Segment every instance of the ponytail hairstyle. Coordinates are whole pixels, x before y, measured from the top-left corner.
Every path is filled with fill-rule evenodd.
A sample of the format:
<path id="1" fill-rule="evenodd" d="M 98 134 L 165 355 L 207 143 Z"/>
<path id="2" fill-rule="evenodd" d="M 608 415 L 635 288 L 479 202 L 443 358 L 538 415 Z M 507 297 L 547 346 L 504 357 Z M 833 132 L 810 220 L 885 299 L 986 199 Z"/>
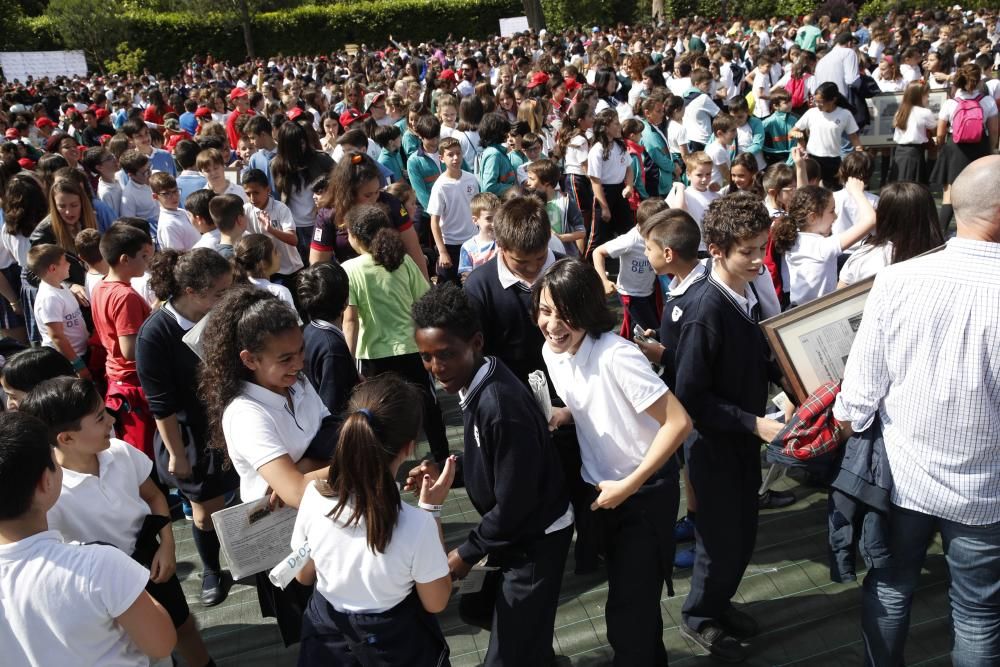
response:
<path id="1" fill-rule="evenodd" d="M 871 244 L 877 246 L 892 242 L 892 255 L 890 263 L 894 264 L 915 257 L 944 243 L 937 212 L 933 199 L 926 186 L 911 182 L 894 182 L 882 188 L 876 215 L 876 222 Z"/>
<path id="2" fill-rule="evenodd" d="M 374 259 L 375 263 L 392 272 L 401 266 L 406 256 L 405 247 L 398 232 L 392 228 L 387 214 L 383 208 L 375 205 L 360 205 L 352 208 L 346 216 L 346 224 L 348 231 Z"/>
<path id="3" fill-rule="evenodd" d="M 975 90 L 980 86 L 982 77 L 982 69 L 976 63 L 970 62 L 961 66 L 957 71 L 955 75 L 954 84 L 956 92 L 959 90 L 963 90 L 967 92 L 971 92 Z"/>
<path id="4" fill-rule="evenodd" d="M 836 106 L 847 110 L 853 112 L 853 108 L 843 94 L 839 90 L 835 83 L 828 81 L 818 85 L 814 94 L 814 98 L 818 96 L 826 100 L 831 100 L 836 102 Z"/>
<path id="5" fill-rule="evenodd" d="M 172 249 L 164 249 L 154 255 L 149 267 L 150 275 L 149 285 L 159 301 L 163 303 L 183 295 L 189 290 L 194 293 L 202 293 L 211 288 L 220 277 L 232 273 L 232 267 L 228 261 L 216 252 L 208 248 L 197 248 L 182 253 Z"/>
<path id="6" fill-rule="evenodd" d="M 618 121 L 618 117 L 617 112 L 612 109 L 606 109 L 597 115 L 594 121 L 593 130 L 594 141 L 601 144 L 602 148 L 602 157 L 605 161 L 609 158 L 613 144 L 618 144 L 624 153 L 625 147 L 624 142 L 621 138 L 613 139 L 608 135 L 608 127 L 613 123 Z"/>
<path id="7" fill-rule="evenodd" d="M 353 206 L 358 189 L 363 185 L 379 178 L 379 173 L 377 165 L 373 159 L 365 153 L 345 154 L 330 172 L 328 185 L 317 203 L 317 208 L 328 208 L 333 210 L 336 216 L 338 228 L 343 228 L 345 224 L 345 217 Z"/>
<path id="8" fill-rule="evenodd" d="M 198 395 L 205 405 L 209 423 L 210 446 L 226 451 L 226 443 L 222 428 L 222 415 L 227 406 L 242 392 L 242 382 L 254 382 L 253 372 L 241 361 L 240 354 L 243 350 L 256 354 L 265 348 L 268 338 L 299 328 L 297 316 L 293 308 L 269 292 L 248 286 L 239 286 L 229 290 L 212 310 L 202 338 L 202 361 L 199 374 Z"/>
<path id="9" fill-rule="evenodd" d="M 406 447 L 416 440 L 421 425 L 422 409 L 419 389 L 393 373 L 385 373 L 357 386 L 353 392 L 334 452 L 326 482 L 317 487 L 322 495 L 336 499 L 335 505 L 327 516 L 348 526 L 364 525 L 367 544 L 373 553 L 384 553 L 390 543 L 402 506 L 401 496 L 391 469 L 392 463 Z"/>
<path id="10" fill-rule="evenodd" d="M 266 277 L 267 271 L 271 263 L 275 247 L 271 239 L 268 235 L 257 233 L 243 235 L 237 245 L 233 259 L 236 278 L 239 282 L 249 282 L 250 278 Z"/>
<path id="11" fill-rule="evenodd" d="M 570 109 L 563 119 L 562 123 L 558 132 L 553 152 L 553 157 L 560 159 L 565 157 L 566 150 L 571 141 L 578 136 L 585 135 L 584 131 L 581 127 L 582 122 L 589 117 L 591 112 L 589 103 L 585 101 L 577 101 Z"/>
<path id="12" fill-rule="evenodd" d="M 913 81 L 907 85 L 903 95 L 902 100 L 894 118 L 894 127 L 905 131 L 907 126 L 909 117 L 913 108 L 923 106 L 923 101 L 928 92 L 927 85 L 919 81 Z"/>
<path id="13" fill-rule="evenodd" d="M 780 253 L 787 252 L 795 243 L 800 230 L 807 225 L 810 214 L 818 216 L 829 203 L 832 197 L 832 192 L 820 186 L 806 185 L 796 190 L 787 215 L 774 221 L 771 231 L 775 249 Z"/>

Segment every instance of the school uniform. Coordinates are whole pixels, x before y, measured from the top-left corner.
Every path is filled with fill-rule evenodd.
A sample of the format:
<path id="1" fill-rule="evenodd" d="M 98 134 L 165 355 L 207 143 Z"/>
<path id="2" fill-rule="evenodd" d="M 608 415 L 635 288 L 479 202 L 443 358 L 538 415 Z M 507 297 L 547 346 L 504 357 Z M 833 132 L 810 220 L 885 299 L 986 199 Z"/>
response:
<path id="1" fill-rule="evenodd" d="M 284 203 L 270 196 L 264 210 L 259 209 L 249 202 L 244 205 L 244 214 L 247 218 L 247 233 L 259 233 L 268 235 L 279 255 L 280 261 L 278 273 L 284 276 L 290 276 L 302 269 L 304 265 L 296 245 L 289 244 L 270 234 L 261 217 L 262 212 L 267 214 L 269 221 L 269 227 L 286 232 L 295 232 L 297 226 L 290 210 Z"/>
<path id="2" fill-rule="evenodd" d="M 120 216 L 123 192 L 122 186 L 116 181 L 107 182 L 102 178 L 98 180 L 98 190 L 97 195 L 99 199 L 109 206 L 116 218 Z"/>
<path id="3" fill-rule="evenodd" d="M 648 183 L 646 190 L 650 196 L 664 196 L 669 193 L 672 187 L 674 176 L 674 161 L 667 138 L 661 130 L 647 120 L 643 120 L 643 129 L 641 134 L 640 143 L 657 167 L 658 177 L 654 192 Z"/>
<path id="4" fill-rule="evenodd" d="M 905 181 L 923 183 L 927 180 L 925 149 L 937 126 L 937 118 L 931 109 L 915 105 L 911 109 L 905 129 L 894 128 L 893 139 L 892 164 L 888 178 L 888 182 Z"/>
<path id="5" fill-rule="evenodd" d="M 155 238 L 160 209 L 159 205 L 153 198 L 153 194 L 149 185 L 140 185 L 130 179 L 122 188 L 120 211 L 121 217 L 137 217 L 149 221 L 152 228 L 151 231 Z"/>
<path id="6" fill-rule="evenodd" d="M 377 553 L 368 547 L 365 524 L 346 525 L 344 521 L 351 513 L 349 506 L 339 518 L 330 517 L 339 499 L 322 495 L 313 482 L 305 489 L 293 530 L 292 545 L 309 544 L 317 578 L 314 591 L 305 611 L 299 665 L 338 664 L 401 664 L 434 667 L 447 661 L 449 649 L 435 618 L 419 604 L 414 583 L 431 583 L 449 574 L 447 558 L 440 540 L 437 521 L 427 512 L 403 502 L 386 551 Z"/>
<path id="7" fill-rule="evenodd" d="M 576 353 L 552 353 L 547 345 L 542 349 L 556 392 L 572 412 L 580 445 L 583 479 L 591 488 L 591 501 L 597 498 L 596 484 L 606 480 L 620 480 L 633 472 L 643 459 L 660 427 L 657 421 L 643 412 L 669 391 L 635 345 L 610 332 L 595 338 L 587 334 Z M 667 661 L 659 603 L 665 580 L 672 594 L 670 579 L 674 554 L 673 527 L 679 504 L 678 468 L 672 458 L 662 469 L 649 478 L 641 488 L 615 509 L 586 510 L 598 530 L 598 537 L 604 548 L 609 584 L 606 616 L 609 642 L 615 652 L 614 664 L 618 666 L 664 665 Z"/>
<path id="8" fill-rule="evenodd" d="M 129 609 L 144 591 L 149 578 L 149 571 L 113 546 L 66 544 L 59 532 L 50 529 L 9 544 L 0 545 L 0 597 L 3 601 L 4 623 L 0 624 L 0 646 L 4 647 L 4 664 L 49 667 L 56 665 L 70 665 L 112 667 L 132 667 L 149 665 L 149 661 L 115 620 Z"/>
<path id="9" fill-rule="evenodd" d="M 624 309 L 623 320 L 620 335 L 630 340 L 633 324 L 638 324 L 643 330 L 655 328 L 659 322 L 659 310 L 655 293 L 656 275 L 645 255 L 645 244 L 636 226 L 626 233 L 604 244 L 603 248 L 609 257 L 619 258 L 619 270 L 616 282 L 616 288 Z"/>
<path id="10" fill-rule="evenodd" d="M 329 412 L 307 379 L 301 377 L 288 391 L 287 398 L 253 383 L 243 381 L 241 393 L 229 403 L 222 414 L 222 427 L 229 457 L 240 478 L 240 497 L 245 502 L 262 499 L 269 485 L 258 471 L 265 464 L 286 455 L 295 463 L 316 450 L 325 449 L 327 460 L 332 452 L 332 445 L 315 441 L 333 435 L 323 427 L 329 418 Z M 255 578 L 262 616 L 276 618 L 283 641 L 287 647 L 298 642 L 301 634 L 303 614 L 311 594 L 311 588 L 292 582 L 284 591 L 270 583 L 265 572 Z"/>
<path id="11" fill-rule="evenodd" d="M 442 174 L 432 186 L 426 211 L 430 216 L 438 216 L 440 232 L 452 265 L 447 269 L 435 267 L 439 282 L 450 281 L 459 284 L 458 266 L 462 244 L 477 234 L 478 230 L 472 220 L 471 207 L 471 200 L 480 191 L 478 182 L 474 174 L 462 170 L 458 179 L 450 177 L 447 173 Z"/>
<path id="12" fill-rule="evenodd" d="M 841 160 L 841 153 L 844 137 L 859 131 L 856 120 L 849 110 L 839 107 L 830 112 L 825 112 L 814 106 L 805 112 L 795 123 L 794 128 L 808 133 L 806 148 L 808 155 L 816 160 L 820 164 L 823 183 L 835 183 Z"/>
<path id="13" fill-rule="evenodd" d="M 799 232 L 794 245 L 784 254 L 789 280 L 790 303 L 794 305 L 804 305 L 815 299 L 830 293 L 836 289 L 837 281 L 837 261 L 843 251 L 838 235 L 824 236 L 815 233 Z"/>
<path id="14" fill-rule="evenodd" d="M 225 452 L 209 446 L 208 421 L 204 404 L 198 396 L 196 385 L 200 360 L 182 338 L 197 324 L 180 315 L 169 300 L 145 321 L 139 330 L 136 347 L 136 367 L 140 383 L 154 419 L 176 416 L 192 474 L 185 478 L 176 478 L 169 470 L 169 454 L 157 428 L 153 441 L 157 474 L 162 483 L 178 488 L 190 501 L 201 502 L 216 498 L 239 488 L 239 477 L 233 468 L 225 465 Z"/>
<path id="15" fill-rule="evenodd" d="M 200 240 L 201 235 L 193 225 L 185 211 L 181 209 L 169 210 L 161 207 L 158 222 L 156 239 L 161 250 L 172 249 L 182 252 L 189 250 Z"/>
<path id="16" fill-rule="evenodd" d="M 495 357 L 486 357 L 467 388 L 458 392 L 463 416 L 465 447 L 460 463 L 470 501 L 483 518 L 458 548 L 458 555 L 470 566 L 488 555 L 488 565 L 502 568 L 494 608 L 490 642 L 485 661 L 488 667 L 546 665 L 553 659 L 552 638 L 561 580 L 572 533 L 573 515 L 556 452 L 545 419 L 531 392 Z"/>
<path id="17" fill-rule="evenodd" d="M 682 122 L 687 134 L 688 144 L 691 151 L 703 150 L 712 135 L 711 125 L 714 117 L 720 112 L 720 108 L 714 102 L 709 95 L 695 88 L 691 88 L 681 96 L 685 98 L 685 108 Z"/>
<path id="18" fill-rule="evenodd" d="M 193 170 L 184 170 L 175 178 L 180 195 L 180 203 L 182 208 L 187 199 L 187 197 L 197 191 L 205 188 L 207 184 L 207 180 L 200 172 Z"/>
<path id="19" fill-rule="evenodd" d="M 507 190 L 516 185 L 516 171 L 507 155 L 507 149 L 497 143 L 484 148 L 483 152 L 477 157 L 475 164 L 475 174 L 479 181 L 480 187 L 483 192 L 491 192 L 501 197 Z"/>
<path id="20" fill-rule="evenodd" d="M 688 186 L 684 191 L 685 203 L 686 209 L 697 224 L 702 234 L 702 239 L 699 243 L 699 252 L 707 252 L 707 245 L 704 241 L 703 236 L 703 218 L 710 204 L 721 196 L 720 194 L 711 190 L 700 191 Z"/>
<path id="21" fill-rule="evenodd" d="M 601 205 L 595 196 L 594 200 L 592 224 L 588 232 L 585 244 L 585 256 L 589 257 L 593 250 L 610 239 L 625 232 L 633 219 L 627 202 L 622 195 L 630 162 L 628 153 L 621 143 L 614 141 L 605 159 L 604 148 L 601 143 L 595 143 L 590 149 L 588 157 L 588 174 L 591 179 L 597 179 L 603 188 L 606 202 L 610 208 L 610 221 L 603 221 Z"/>
<path id="22" fill-rule="evenodd" d="M 99 472 L 96 476 L 63 468 L 62 492 L 56 503 L 47 513 L 48 525 L 68 540 L 82 542 L 102 542 L 116 547 L 148 569 L 159 540 L 144 544 L 139 535 L 151 514 L 151 507 L 140 497 L 139 488 L 152 474 L 152 463 L 147 457 L 124 441 L 112 438 L 109 447 L 97 454 Z M 176 575 L 172 575 L 165 583 L 148 582 L 145 589 L 168 611 L 175 628 L 181 626 L 191 614 Z M 170 521 L 167 517 L 162 517 L 161 527 Z"/>
<path id="23" fill-rule="evenodd" d="M 566 146 L 563 158 L 563 176 L 562 189 L 574 202 L 581 211 L 585 227 L 588 233 L 593 214 L 593 189 L 587 173 L 590 145 L 585 135 L 581 134 L 571 139 Z"/>
<path id="24" fill-rule="evenodd" d="M 360 380 L 354 359 L 350 353 L 342 330 L 332 323 L 317 319 L 312 319 L 303 331 L 305 346 L 304 372 L 331 414 L 339 421 L 353 390 Z"/>
<path id="25" fill-rule="evenodd" d="M 761 441 L 753 434 L 757 417 L 764 415 L 769 380 L 776 382 L 781 378 L 758 324 L 760 310 L 755 290 L 749 287 L 744 295 L 738 295 L 711 274 L 683 312 L 676 352 L 676 394 L 692 418 L 699 437 L 684 446 L 689 478 L 699 502 L 696 523 L 696 555 L 690 590 L 682 611 L 685 624 L 697 632 L 706 621 L 718 621 L 728 610 L 753 552 L 757 532 L 758 492 L 761 482 L 759 451 Z"/>
<path id="26" fill-rule="evenodd" d="M 831 229 L 831 237 L 836 236 L 843 232 L 850 230 L 856 223 L 859 215 L 858 207 L 852 195 L 845 188 L 833 193 L 836 217 Z M 876 194 L 865 191 L 864 195 L 874 210 L 877 208 L 880 197 Z M 861 240 L 843 252 L 849 253 L 860 248 Z"/>
<path id="27" fill-rule="evenodd" d="M 546 202 L 545 207 L 550 226 L 555 234 L 566 234 L 576 232 L 586 232 L 586 227 L 583 215 L 572 197 L 566 194 L 556 193 L 555 197 Z M 576 241 L 563 242 L 559 241 L 560 247 L 558 251 L 568 257 L 579 257 L 580 253 Z"/>
<path id="28" fill-rule="evenodd" d="M 77 356 L 83 358 L 87 355 L 89 335 L 81 309 L 75 297 L 69 289 L 62 287 L 54 287 L 41 280 L 39 284 L 33 305 L 33 313 L 41 334 L 42 344 L 58 350 L 48 334 L 47 324 L 57 323 L 63 325 L 63 332 Z"/>
<path id="29" fill-rule="evenodd" d="M 731 163 L 730 150 L 728 146 L 724 146 L 713 137 L 713 141 L 706 146 L 705 153 L 712 159 L 712 183 L 722 186 L 724 183 L 720 166 L 725 165 L 728 169 Z"/>
<path id="30" fill-rule="evenodd" d="M 998 104 L 992 96 L 975 91 L 971 93 L 960 89 L 953 97 L 942 103 L 938 116 L 938 121 L 947 121 L 947 141 L 940 151 L 931 176 L 931 184 L 944 186 L 952 184 L 964 168 L 977 159 L 990 154 L 990 137 L 985 123 L 991 118 L 998 115 Z M 952 122 L 958 109 L 958 100 L 970 100 L 978 97 L 984 121 L 981 141 L 977 143 L 955 143 L 952 137 Z"/>

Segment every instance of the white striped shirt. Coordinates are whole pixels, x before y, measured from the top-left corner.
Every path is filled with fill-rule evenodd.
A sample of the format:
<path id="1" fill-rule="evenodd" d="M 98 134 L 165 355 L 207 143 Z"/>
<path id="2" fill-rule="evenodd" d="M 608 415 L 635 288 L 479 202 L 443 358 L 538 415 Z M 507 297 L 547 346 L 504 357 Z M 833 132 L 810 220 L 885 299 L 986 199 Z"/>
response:
<path id="1" fill-rule="evenodd" d="M 876 278 L 845 371 L 844 383 L 833 412 L 836 419 L 852 422 L 855 431 L 865 430 L 878 410 L 894 482 L 892 502 L 898 506 L 967 525 L 985 525 L 1000 522 L 1000 243 L 954 238 L 943 251 L 884 268 Z"/>

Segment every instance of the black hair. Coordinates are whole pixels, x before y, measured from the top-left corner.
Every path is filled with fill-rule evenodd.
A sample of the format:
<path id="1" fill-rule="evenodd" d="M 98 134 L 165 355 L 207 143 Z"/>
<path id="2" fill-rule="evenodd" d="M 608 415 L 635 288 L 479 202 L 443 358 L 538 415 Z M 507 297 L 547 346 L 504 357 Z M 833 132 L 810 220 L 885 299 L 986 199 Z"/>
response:
<path id="1" fill-rule="evenodd" d="M 42 381 L 29 392 L 19 406 L 19 410 L 42 420 L 48 429 L 49 441 L 58 446 L 58 437 L 59 433 L 80 431 L 83 418 L 104 408 L 104 400 L 93 381 L 72 377 L 58 377 Z"/>
<path id="2" fill-rule="evenodd" d="M 539 252 L 547 247 L 551 236 L 551 231 L 544 203 L 537 197 L 515 196 L 502 204 L 494 219 L 494 232 L 497 244 L 504 251 Z"/>
<path id="3" fill-rule="evenodd" d="M 495 112 L 484 115 L 479 125 L 480 144 L 484 148 L 493 145 L 504 144 L 507 138 L 510 128 L 510 123 L 505 116 Z"/>
<path id="4" fill-rule="evenodd" d="M 146 246 L 152 243 L 150 236 L 124 219 L 119 219 L 106 230 L 102 236 L 100 243 L 101 256 L 113 267 L 118 265 L 122 254 L 133 258 Z"/>
<path id="5" fill-rule="evenodd" d="M 215 251 L 208 248 L 196 248 L 183 253 L 173 249 L 162 250 L 153 257 L 149 269 L 150 276 L 149 285 L 159 301 L 164 302 L 183 294 L 187 288 L 197 293 L 207 290 L 222 276 L 233 271 L 229 262 Z"/>
<path id="6" fill-rule="evenodd" d="M 343 267 L 335 261 L 314 264 L 298 273 L 295 280 L 294 296 L 301 318 L 306 322 L 317 320 L 333 321 L 339 318 L 348 305 L 349 279 Z"/>
<path id="7" fill-rule="evenodd" d="M 478 312 L 471 304 L 463 289 L 450 282 L 438 285 L 427 292 L 411 306 L 411 315 L 416 329 L 435 328 L 441 329 L 467 342 L 477 333 L 482 331 L 482 325 Z"/>
<path id="8" fill-rule="evenodd" d="M 212 222 L 210 210 L 210 202 L 216 195 L 211 189 L 201 189 L 195 191 L 186 197 L 184 204 L 185 209 L 193 215 L 200 217 L 209 222 Z"/>
<path id="9" fill-rule="evenodd" d="M 390 142 L 400 137 L 401 135 L 401 131 L 398 126 L 392 125 L 382 125 L 377 127 L 373 133 L 372 139 L 382 148 L 387 148 Z"/>
<path id="10" fill-rule="evenodd" d="M 251 169 L 243 174 L 241 181 L 244 186 L 248 184 L 255 184 L 260 185 L 270 190 L 270 184 L 267 176 L 261 169 Z"/>
<path id="11" fill-rule="evenodd" d="M 560 318 L 571 328 L 585 330 L 588 335 L 597 338 L 614 327 L 617 321 L 617 316 L 608 306 L 601 280 L 593 266 L 574 258 L 564 258 L 552 264 L 535 284 L 532 290 L 533 316 L 537 322 L 542 292 L 547 289 Z"/>
<path id="12" fill-rule="evenodd" d="M 233 260 L 238 279 L 244 282 L 252 277 L 256 278 L 265 277 L 274 254 L 275 246 L 269 235 L 258 233 L 251 233 L 242 236 L 236 246 Z"/>
<path id="13" fill-rule="evenodd" d="M 242 349 L 257 354 L 264 349 L 268 338 L 299 327 L 297 316 L 293 308 L 267 291 L 249 286 L 239 286 L 229 290 L 211 311 L 202 339 L 202 364 L 200 373 L 198 394 L 204 403 L 209 420 L 211 446 L 225 450 L 226 444 L 221 423 L 223 411 L 242 390 L 242 382 L 254 382 L 253 372 L 239 359 Z"/>
<path id="14" fill-rule="evenodd" d="M 75 372 L 67 358 L 52 347 L 43 346 L 26 349 L 8 358 L 0 373 L 5 383 L 10 387 L 23 392 L 28 392 L 42 381 L 61 376 L 75 376 Z"/>
<path id="15" fill-rule="evenodd" d="M 422 420 L 420 390 L 393 373 L 385 373 L 357 386 L 349 403 L 325 484 L 318 487 L 321 495 L 337 499 L 328 516 L 348 526 L 364 526 L 367 544 L 373 553 L 384 553 L 390 542 L 402 507 L 400 492 L 391 470 L 392 463 L 402 450 L 417 438 Z"/>
<path id="16" fill-rule="evenodd" d="M 406 251 L 398 231 L 392 228 L 387 214 L 383 208 L 375 205 L 361 205 L 352 207 L 346 217 L 346 226 L 351 236 L 355 237 L 372 256 L 375 262 L 390 272 L 394 271 L 402 265 L 406 256 Z"/>
<path id="17" fill-rule="evenodd" d="M 415 124 L 413 131 L 422 139 L 431 139 L 439 137 L 441 125 L 440 121 L 434 115 L 426 115 L 420 117 Z"/>
<path id="18" fill-rule="evenodd" d="M 56 466 L 52 452 L 52 441 L 45 424 L 34 416 L 19 411 L 0 413 L 0 520 L 12 520 L 23 516 L 31 507 L 37 485 L 46 470 L 56 471 Z"/>
<path id="19" fill-rule="evenodd" d="M 198 154 L 202 149 L 197 143 L 191 140 L 182 140 L 175 145 L 173 152 L 174 157 L 181 169 L 188 170 L 195 168 Z"/>
<path id="20" fill-rule="evenodd" d="M 641 236 L 654 242 L 662 248 L 669 248 L 684 261 L 692 261 L 696 259 L 702 235 L 697 224 L 689 213 L 680 209 L 667 209 L 654 214 L 642 223 L 640 229 Z"/>

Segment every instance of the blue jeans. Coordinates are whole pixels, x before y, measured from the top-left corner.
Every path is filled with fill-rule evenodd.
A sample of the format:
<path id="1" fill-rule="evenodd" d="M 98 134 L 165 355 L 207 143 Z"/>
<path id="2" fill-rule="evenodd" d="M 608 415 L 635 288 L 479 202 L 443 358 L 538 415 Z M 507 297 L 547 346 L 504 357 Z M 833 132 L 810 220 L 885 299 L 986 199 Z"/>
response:
<path id="1" fill-rule="evenodd" d="M 903 650 L 909 627 L 911 601 L 927 551 L 936 530 L 940 530 L 951 581 L 949 594 L 952 611 L 954 641 L 951 655 L 953 664 L 959 667 L 1000 665 L 1000 523 L 981 526 L 966 525 L 894 506 L 890 513 L 889 537 L 893 566 L 869 570 L 863 585 L 862 631 L 865 644 L 866 664 L 878 667 L 893 667 L 903 664 Z"/>

